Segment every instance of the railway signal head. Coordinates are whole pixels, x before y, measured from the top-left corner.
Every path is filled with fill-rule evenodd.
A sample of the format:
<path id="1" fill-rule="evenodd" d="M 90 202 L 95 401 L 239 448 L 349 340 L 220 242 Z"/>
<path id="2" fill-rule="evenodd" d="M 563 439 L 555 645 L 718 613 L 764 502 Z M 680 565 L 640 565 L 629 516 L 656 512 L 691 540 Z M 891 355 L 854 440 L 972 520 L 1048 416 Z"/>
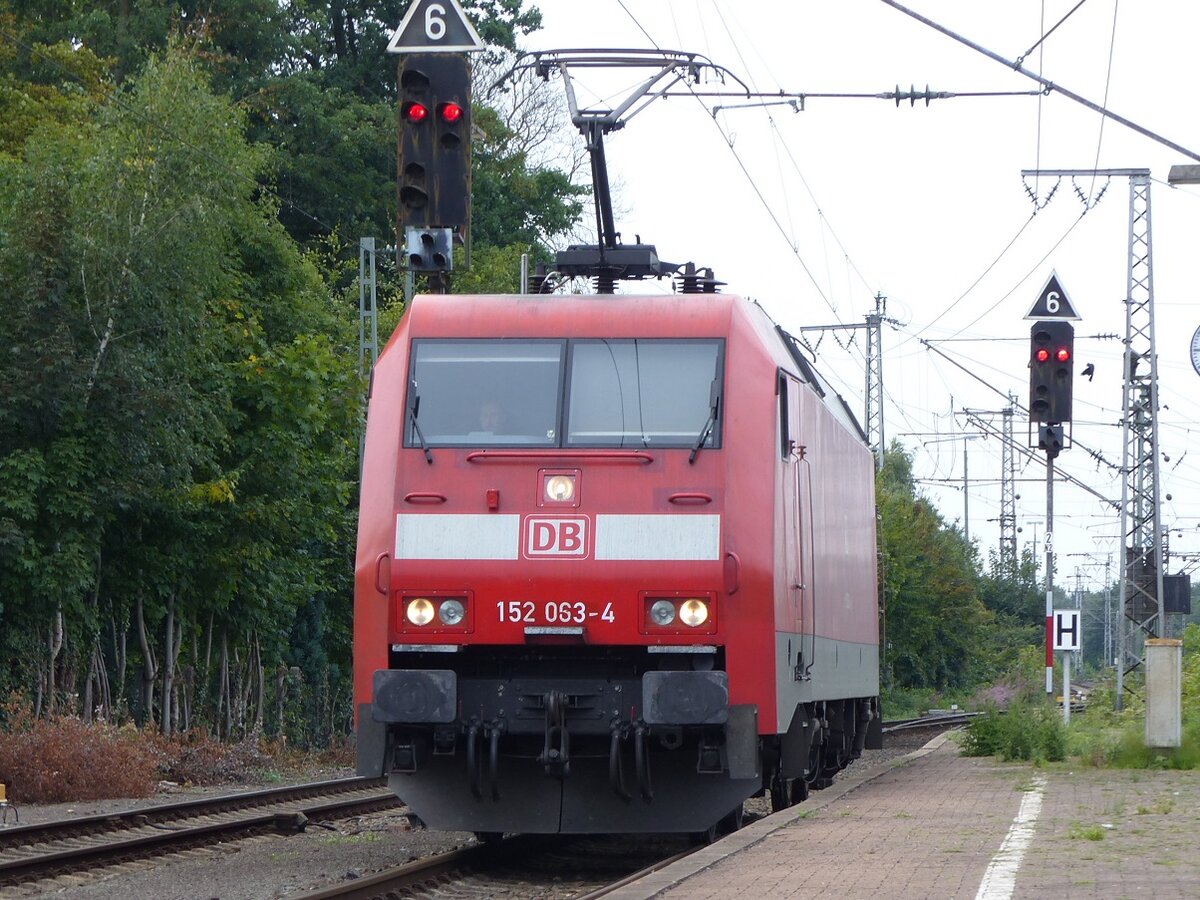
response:
<path id="1" fill-rule="evenodd" d="M 470 107 L 470 65 L 464 54 L 413 54 L 402 57 L 399 74 L 398 209 L 398 230 L 402 235 L 408 227 L 453 227 L 465 231 L 469 224 L 471 136 Z"/>
<path id="2" fill-rule="evenodd" d="M 1048 423 L 1071 422 L 1073 385 L 1073 327 L 1070 322 L 1060 320 L 1036 321 L 1031 330 L 1030 373 L 1030 421 Z"/>
<path id="3" fill-rule="evenodd" d="M 452 267 L 453 232 L 448 228 L 408 228 L 406 236 L 406 256 L 409 269 L 418 272 L 427 272 L 450 271 Z"/>

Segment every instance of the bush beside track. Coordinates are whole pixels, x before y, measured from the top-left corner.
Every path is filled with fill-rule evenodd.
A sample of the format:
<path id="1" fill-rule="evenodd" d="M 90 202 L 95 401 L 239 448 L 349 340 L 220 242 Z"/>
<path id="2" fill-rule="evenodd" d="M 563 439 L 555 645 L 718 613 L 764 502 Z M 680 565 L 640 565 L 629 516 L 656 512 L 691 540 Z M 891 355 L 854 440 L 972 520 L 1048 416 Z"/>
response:
<path id="1" fill-rule="evenodd" d="M 1115 711 L 1115 687 L 1113 675 L 1100 680 L 1090 693 L 1085 711 L 1072 717 L 1069 727 L 1063 725 L 1060 706 L 1047 704 L 1041 696 L 1027 694 L 1009 707 L 1005 716 L 994 706 L 967 727 L 962 742 L 964 753 L 975 756 L 994 756 L 1011 760 L 1057 761 L 1069 758 L 1096 767 L 1194 769 L 1200 766 L 1200 626 L 1189 624 L 1184 634 L 1182 685 L 1182 745 L 1178 748 L 1149 748 L 1144 743 L 1145 704 L 1143 687 L 1135 681 L 1133 690 L 1126 692 L 1123 711 Z"/>
<path id="2" fill-rule="evenodd" d="M 238 784 L 256 781 L 279 781 L 282 771 L 352 765 L 352 752 L 343 748 L 316 757 L 290 752 L 283 745 L 252 738 L 235 743 L 220 742 L 199 730 L 168 738 L 152 730 L 99 722 L 87 723 L 75 717 L 34 718 L 28 706 L 14 701 L 5 706 L 7 729 L 0 731 L 0 784 L 5 784 L 9 800 L 18 803 L 50 803 L 145 797 L 154 793 L 161 780 L 194 785 Z"/>

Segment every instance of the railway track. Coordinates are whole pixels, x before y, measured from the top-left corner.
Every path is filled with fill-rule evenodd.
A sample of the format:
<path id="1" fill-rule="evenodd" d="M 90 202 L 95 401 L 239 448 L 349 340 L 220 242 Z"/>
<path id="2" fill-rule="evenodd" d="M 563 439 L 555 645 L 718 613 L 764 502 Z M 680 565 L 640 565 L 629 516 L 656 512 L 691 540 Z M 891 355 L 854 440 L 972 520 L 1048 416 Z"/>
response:
<path id="1" fill-rule="evenodd" d="M 964 725 L 982 714 L 977 712 L 953 712 L 949 713 L 940 713 L 913 718 L 884 722 L 882 731 L 886 734 L 934 728 L 948 728 Z"/>
<path id="2" fill-rule="evenodd" d="M 308 824 L 396 808 L 402 803 L 387 787 L 384 779 L 351 778 L 208 798 L 115 813 L 0 829 L 0 886 L 15 885 L 270 832 L 297 832 Z"/>
<path id="3" fill-rule="evenodd" d="M 372 900 L 452 896 L 458 900 L 480 900 L 502 896 L 509 900 L 532 900 L 536 898 L 572 898 L 576 900 L 591 900 L 686 856 L 698 849 L 682 837 L 641 836 L 637 835 L 577 837 L 523 835 L 464 848 L 428 857 L 344 884 L 297 896 L 297 900 Z"/>

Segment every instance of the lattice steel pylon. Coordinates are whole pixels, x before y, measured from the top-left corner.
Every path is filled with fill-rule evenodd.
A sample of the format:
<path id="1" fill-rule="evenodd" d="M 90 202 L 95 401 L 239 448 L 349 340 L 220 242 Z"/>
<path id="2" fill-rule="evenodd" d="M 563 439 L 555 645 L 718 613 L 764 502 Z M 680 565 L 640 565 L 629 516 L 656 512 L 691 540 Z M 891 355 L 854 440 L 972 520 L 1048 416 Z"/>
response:
<path id="1" fill-rule="evenodd" d="M 1002 571 L 1011 575 L 1015 574 L 1018 567 L 1015 492 L 1015 466 L 1013 428 L 1015 410 L 1017 405 L 1016 396 L 1010 392 L 1008 396 L 1009 404 L 1002 412 L 1003 435 L 1001 459 L 1001 501 L 999 521 L 1000 533 L 999 552 Z"/>
<path id="2" fill-rule="evenodd" d="M 865 391 L 865 428 L 869 444 L 875 457 L 877 470 L 882 468 L 885 449 L 883 406 L 883 358 L 881 342 L 882 324 L 886 316 L 886 298 L 880 292 L 875 295 L 875 311 L 866 315 L 866 333 L 867 337 Z"/>
<path id="3" fill-rule="evenodd" d="M 1161 603 L 1165 560 L 1162 540 L 1157 422 L 1159 403 L 1153 308 L 1153 276 L 1151 242 L 1150 170 L 1136 170 L 1130 174 L 1129 248 L 1124 373 L 1121 527 L 1123 553 L 1120 578 L 1120 600 L 1122 612 L 1118 634 L 1118 708 L 1122 702 L 1125 673 L 1141 664 L 1144 654 L 1143 639 L 1162 635 Z"/>

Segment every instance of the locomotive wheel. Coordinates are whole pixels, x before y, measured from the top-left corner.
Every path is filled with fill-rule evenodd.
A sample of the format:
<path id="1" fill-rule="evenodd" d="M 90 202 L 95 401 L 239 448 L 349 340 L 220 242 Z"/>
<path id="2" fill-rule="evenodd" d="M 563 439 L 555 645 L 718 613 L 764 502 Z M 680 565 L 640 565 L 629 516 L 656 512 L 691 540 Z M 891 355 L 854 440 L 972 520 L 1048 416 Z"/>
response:
<path id="1" fill-rule="evenodd" d="M 772 780 L 769 788 L 770 792 L 772 812 L 777 812 L 787 808 L 790 804 L 790 797 L 787 782 L 778 772 Z"/>
<path id="2" fill-rule="evenodd" d="M 475 831 L 474 835 L 480 844 L 491 844 L 499 842 L 503 837 L 503 833 L 494 831 Z"/>
<path id="3" fill-rule="evenodd" d="M 808 799 L 809 795 L 809 787 L 806 781 L 802 778 L 797 778 L 792 783 L 790 794 L 791 802 L 794 805 L 802 802 Z"/>

